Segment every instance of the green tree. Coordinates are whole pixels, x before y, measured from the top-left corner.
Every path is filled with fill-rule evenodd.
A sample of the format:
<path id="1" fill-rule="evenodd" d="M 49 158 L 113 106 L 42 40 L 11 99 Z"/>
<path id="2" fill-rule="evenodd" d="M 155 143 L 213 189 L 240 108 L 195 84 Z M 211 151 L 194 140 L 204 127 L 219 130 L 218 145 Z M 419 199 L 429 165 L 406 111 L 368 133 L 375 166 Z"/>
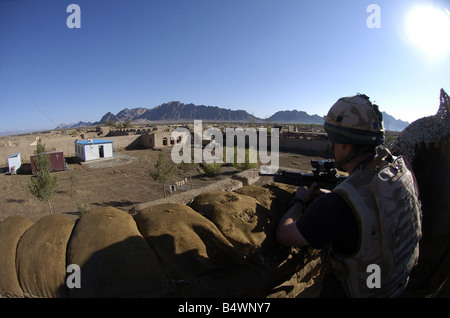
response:
<path id="1" fill-rule="evenodd" d="M 57 176 L 50 176 L 51 169 L 50 156 L 46 153 L 45 146 L 39 137 L 34 155 L 35 175 L 31 179 L 27 181 L 27 185 L 29 190 L 32 195 L 36 197 L 39 201 L 43 202 L 47 202 L 51 213 L 52 215 L 53 213 L 50 201 L 55 195 L 59 187 Z"/>
<path id="2" fill-rule="evenodd" d="M 149 175 L 156 181 L 161 182 L 163 185 L 164 197 L 166 197 L 166 194 L 165 185 L 172 177 L 174 172 L 175 166 L 172 162 L 166 159 L 165 155 L 161 152 L 158 157 L 158 159 L 155 164 L 154 166 L 155 170 L 149 171 Z"/>

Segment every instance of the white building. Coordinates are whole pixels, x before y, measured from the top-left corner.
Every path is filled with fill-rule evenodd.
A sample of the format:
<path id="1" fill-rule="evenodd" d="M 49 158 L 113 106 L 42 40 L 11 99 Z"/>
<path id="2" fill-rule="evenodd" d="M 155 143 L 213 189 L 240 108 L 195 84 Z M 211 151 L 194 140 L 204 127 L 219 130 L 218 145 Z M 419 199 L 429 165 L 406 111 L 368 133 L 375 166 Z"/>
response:
<path id="1" fill-rule="evenodd" d="M 109 140 L 98 140 L 88 139 L 90 140 L 75 141 L 75 153 L 76 157 L 82 161 L 86 161 L 104 158 L 113 158 L 113 141 Z"/>
<path id="2" fill-rule="evenodd" d="M 12 174 L 16 174 L 18 169 L 21 167 L 21 157 L 19 152 L 8 157 L 9 172 Z"/>

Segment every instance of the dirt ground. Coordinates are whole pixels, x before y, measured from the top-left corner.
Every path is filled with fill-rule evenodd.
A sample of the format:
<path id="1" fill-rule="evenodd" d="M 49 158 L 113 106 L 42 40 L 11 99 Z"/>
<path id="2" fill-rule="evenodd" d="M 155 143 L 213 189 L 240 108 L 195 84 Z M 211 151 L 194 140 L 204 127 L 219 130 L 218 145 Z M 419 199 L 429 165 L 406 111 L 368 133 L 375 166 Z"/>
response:
<path id="1" fill-rule="evenodd" d="M 103 206 L 112 206 L 127 211 L 131 209 L 134 205 L 155 200 L 164 196 L 162 184 L 153 180 L 148 173 L 154 166 L 160 152 L 160 150 L 144 149 L 126 150 L 115 152 L 113 159 L 104 160 L 81 164 L 72 158 L 66 158 L 69 170 L 51 173 L 58 177 L 59 189 L 56 195 L 50 202 L 54 214 L 59 213 L 70 215 L 77 218 L 80 214 L 78 204 L 82 203 L 87 204 L 92 208 Z M 3 171 L 0 175 L 0 222 L 10 215 L 20 215 L 25 216 L 34 222 L 45 216 L 50 214 L 49 206 L 45 203 L 40 202 L 28 192 L 26 182 L 32 177 L 30 173 L 24 174 L 10 175 L 5 167 L 1 167 Z M 220 176 L 214 177 L 206 177 L 201 167 L 197 165 L 190 171 L 177 166 L 171 185 L 188 177 L 188 182 L 177 191 L 185 191 L 206 186 L 221 179 L 230 177 L 239 171 L 230 166 L 223 165 Z M 320 157 L 313 157 L 292 153 L 280 153 L 279 166 L 304 171 L 311 171 L 310 161 L 325 159 Z M 270 181 L 270 177 L 262 177 L 258 183 L 265 183 Z M 170 148 L 162 151 L 170 158 Z"/>

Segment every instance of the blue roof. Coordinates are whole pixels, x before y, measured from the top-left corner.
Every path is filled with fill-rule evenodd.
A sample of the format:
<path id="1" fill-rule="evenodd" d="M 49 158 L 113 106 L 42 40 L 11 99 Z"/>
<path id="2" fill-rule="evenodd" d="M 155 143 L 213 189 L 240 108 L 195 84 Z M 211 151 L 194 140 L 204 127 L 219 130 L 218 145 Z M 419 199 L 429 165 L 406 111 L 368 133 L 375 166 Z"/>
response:
<path id="1" fill-rule="evenodd" d="M 82 145 L 99 144 L 109 143 L 113 143 L 115 141 L 109 140 L 107 140 L 95 139 L 90 142 L 87 140 L 75 141 L 75 143 L 82 144 Z"/>

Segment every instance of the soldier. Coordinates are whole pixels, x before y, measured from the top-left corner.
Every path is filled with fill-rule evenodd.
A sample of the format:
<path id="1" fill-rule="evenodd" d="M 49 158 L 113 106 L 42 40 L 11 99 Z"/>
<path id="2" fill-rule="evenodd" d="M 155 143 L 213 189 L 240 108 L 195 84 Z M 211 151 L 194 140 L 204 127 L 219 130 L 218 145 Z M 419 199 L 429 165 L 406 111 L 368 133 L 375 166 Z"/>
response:
<path id="1" fill-rule="evenodd" d="M 300 247 L 309 245 L 318 250 L 329 246 L 329 251 L 323 283 L 321 297 L 397 297 L 405 290 L 411 271 L 418 259 L 421 230 L 421 209 L 416 181 L 412 171 L 403 157 L 394 157 L 384 146 L 384 131 L 382 123 L 382 116 L 377 105 L 373 104 L 366 95 L 358 95 L 339 99 L 331 108 L 325 119 L 324 127 L 332 144 L 336 166 L 341 170 L 349 172 L 349 177 L 330 192 L 320 191 L 321 195 L 310 203 L 313 194 L 317 191 L 315 183 L 307 190 L 302 187 L 298 189 L 289 209 L 280 221 L 277 231 L 277 238 L 280 244 Z"/>

